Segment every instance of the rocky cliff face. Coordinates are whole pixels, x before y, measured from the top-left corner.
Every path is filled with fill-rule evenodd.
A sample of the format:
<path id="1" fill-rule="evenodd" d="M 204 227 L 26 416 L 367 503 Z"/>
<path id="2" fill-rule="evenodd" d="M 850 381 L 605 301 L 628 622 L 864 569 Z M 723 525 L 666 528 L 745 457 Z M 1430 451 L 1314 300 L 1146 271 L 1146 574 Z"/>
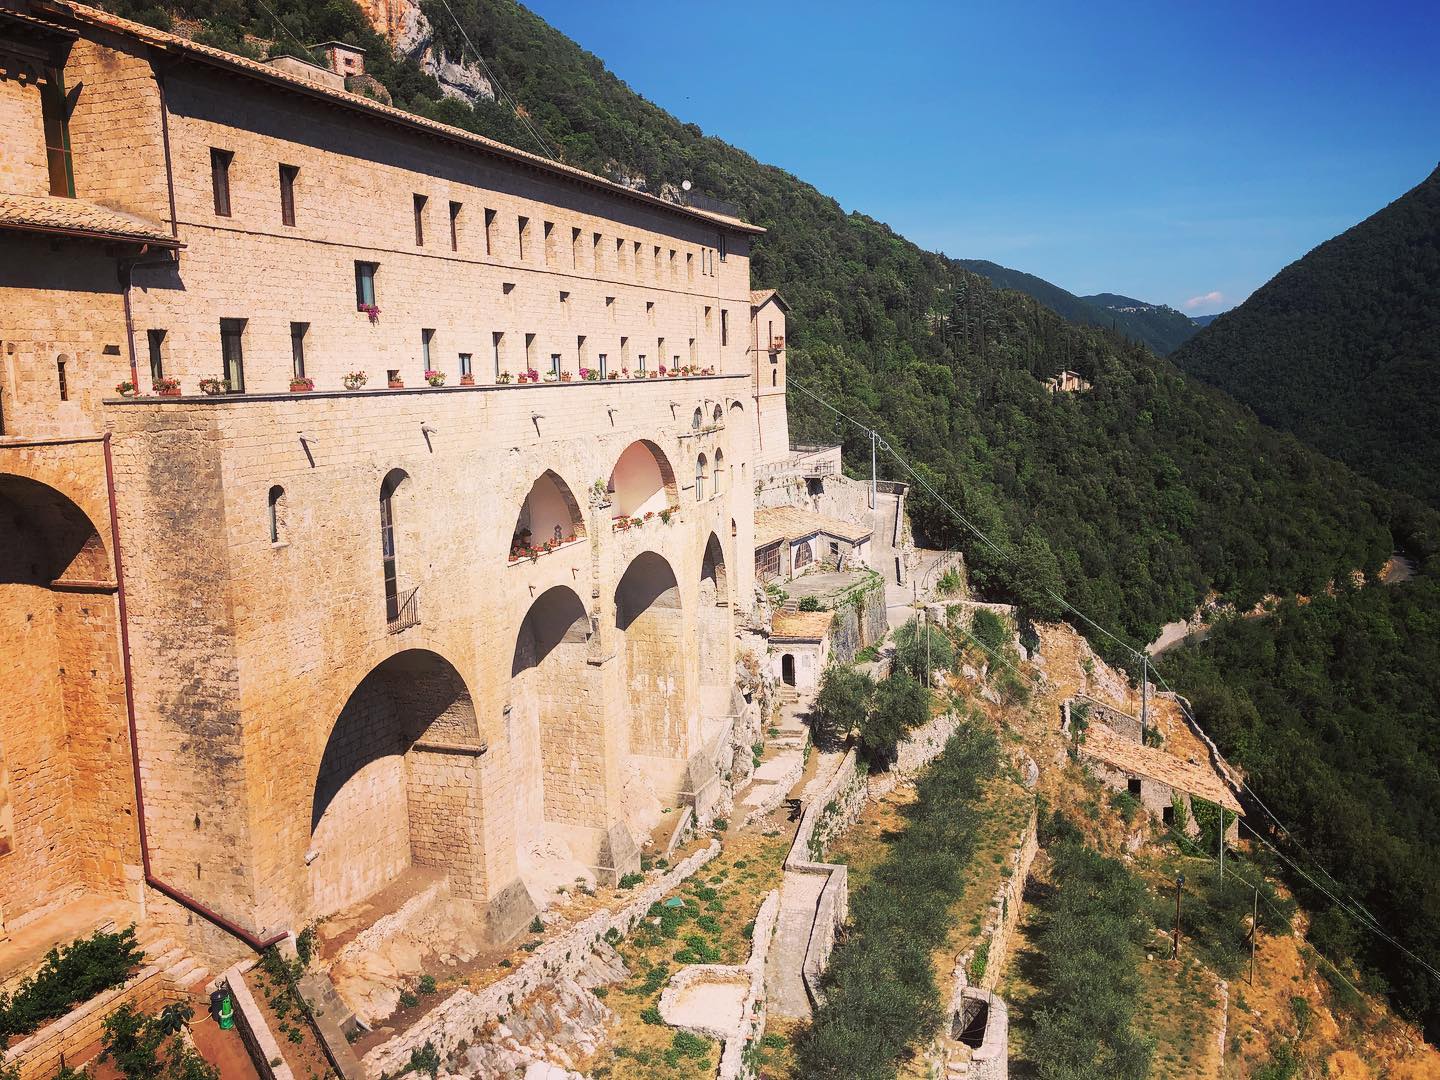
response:
<path id="1" fill-rule="evenodd" d="M 360 6 L 377 32 L 390 40 L 398 55 L 416 60 L 424 71 L 436 78 L 445 94 L 474 104 L 482 100 L 495 100 L 494 85 L 473 59 L 458 61 L 447 56 L 435 41 L 432 25 L 416 0 L 359 0 Z"/>

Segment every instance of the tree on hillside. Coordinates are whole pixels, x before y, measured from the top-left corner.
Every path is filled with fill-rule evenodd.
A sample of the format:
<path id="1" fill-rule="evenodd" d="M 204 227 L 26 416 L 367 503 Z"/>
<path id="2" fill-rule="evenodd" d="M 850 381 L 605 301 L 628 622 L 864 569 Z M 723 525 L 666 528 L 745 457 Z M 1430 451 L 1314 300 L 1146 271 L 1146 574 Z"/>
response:
<path id="1" fill-rule="evenodd" d="M 895 760 L 897 744 L 909 731 L 929 721 L 932 698 L 932 692 L 906 671 L 900 670 L 879 683 L 875 692 L 873 704 L 861 727 L 861 746 L 864 757 L 873 768 L 886 768 Z"/>
<path id="2" fill-rule="evenodd" d="M 895 660 L 897 669 L 907 672 L 916 680 L 925 682 L 930 671 L 951 669 L 955 659 L 954 647 L 948 635 L 932 622 L 927 624 L 913 618 L 895 630 L 896 655 Z"/>
<path id="3" fill-rule="evenodd" d="M 842 743 L 852 729 L 861 728 L 865 723 L 875 691 L 875 683 L 868 675 L 849 666 L 833 665 L 825 671 L 812 714 L 812 737 L 817 746 L 827 749 L 833 749 Z"/>

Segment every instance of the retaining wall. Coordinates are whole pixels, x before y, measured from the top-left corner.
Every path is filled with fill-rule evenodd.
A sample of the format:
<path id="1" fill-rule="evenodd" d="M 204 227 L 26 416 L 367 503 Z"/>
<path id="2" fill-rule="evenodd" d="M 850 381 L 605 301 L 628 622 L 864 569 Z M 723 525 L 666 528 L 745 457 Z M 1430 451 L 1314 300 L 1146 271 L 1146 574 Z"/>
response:
<path id="1" fill-rule="evenodd" d="M 4 1068 L 18 1068 L 19 1080 L 45 1080 L 58 1072 L 62 1064 L 74 1062 L 80 1053 L 101 1041 L 105 1020 L 122 1006 L 130 1005 L 143 1014 L 153 1014 L 170 1002 L 183 999 L 188 996 L 165 977 L 166 964 L 154 963 L 144 968 L 121 986 L 95 996 L 5 1051 L 0 1061 Z"/>
<path id="2" fill-rule="evenodd" d="M 592 945 L 614 929 L 623 936 L 644 918 L 651 906 L 720 852 L 720 842 L 712 841 L 707 847 L 687 858 L 649 885 L 637 891 L 633 899 L 615 911 L 597 911 L 555 939 L 544 942 L 514 973 L 480 990 L 459 989 L 408 1030 L 370 1051 L 362 1061 L 368 1076 L 394 1073 L 408 1064 L 411 1052 L 431 1042 L 443 1059 L 456 1050 L 460 1041 L 474 1042 L 480 1028 L 492 1020 L 505 1016 L 533 992 L 558 978 L 574 978 L 585 965 Z"/>
<path id="3" fill-rule="evenodd" d="M 902 782 L 912 777 L 937 757 L 958 728 L 960 721 L 954 714 L 945 713 L 914 729 L 897 744 L 896 760 L 886 772 L 870 776 L 868 782 L 870 798 L 878 798 L 891 791 Z"/>

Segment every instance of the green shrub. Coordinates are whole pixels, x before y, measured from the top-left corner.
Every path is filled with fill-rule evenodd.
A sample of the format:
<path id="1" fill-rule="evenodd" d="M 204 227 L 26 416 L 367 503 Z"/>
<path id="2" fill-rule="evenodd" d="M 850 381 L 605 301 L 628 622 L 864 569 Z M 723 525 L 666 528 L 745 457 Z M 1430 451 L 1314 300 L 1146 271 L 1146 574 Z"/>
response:
<path id="1" fill-rule="evenodd" d="M 61 948 L 51 949 L 38 973 L 21 982 L 13 994 L 0 994 L 0 1047 L 13 1036 L 30 1034 L 48 1021 L 62 1016 L 75 1006 L 98 994 L 123 984 L 140 966 L 145 953 L 137 944 L 134 925 L 115 933 L 100 931 Z"/>
<path id="2" fill-rule="evenodd" d="M 930 720 L 931 691 L 904 670 L 899 670 L 877 685 L 873 705 L 861 725 L 861 747 L 867 760 L 875 767 L 886 767 L 894 760 L 898 742 L 908 731 Z"/>
<path id="3" fill-rule="evenodd" d="M 623 875 L 619 880 L 618 887 L 623 890 L 627 890 L 644 883 L 644 874 L 637 872 L 631 872 Z"/>
<path id="4" fill-rule="evenodd" d="M 529 927 L 529 931 L 536 934 L 543 933 L 545 928 L 543 922 L 537 914 L 532 920 Z"/>
<path id="5" fill-rule="evenodd" d="M 954 665 L 955 657 L 954 647 L 949 637 L 933 623 L 923 625 L 913 618 L 895 631 L 897 667 L 909 672 L 916 679 L 924 681 L 927 671 L 927 663 L 930 670 L 949 669 Z"/>
<path id="6" fill-rule="evenodd" d="M 823 610 L 823 606 L 818 597 L 812 596 L 807 596 L 800 599 L 798 605 L 798 609 L 803 612 L 817 612 Z"/>
<path id="7" fill-rule="evenodd" d="M 418 981 L 417 988 L 419 993 L 426 996 L 433 995 L 437 989 L 437 982 L 433 975 L 426 974 L 422 974 Z"/>
<path id="8" fill-rule="evenodd" d="M 997 654 L 1003 654 L 1011 644 L 1011 629 L 1007 622 L 997 613 L 986 608 L 976 608 L 973 613 L 970 633 L 983 647 Z"/>

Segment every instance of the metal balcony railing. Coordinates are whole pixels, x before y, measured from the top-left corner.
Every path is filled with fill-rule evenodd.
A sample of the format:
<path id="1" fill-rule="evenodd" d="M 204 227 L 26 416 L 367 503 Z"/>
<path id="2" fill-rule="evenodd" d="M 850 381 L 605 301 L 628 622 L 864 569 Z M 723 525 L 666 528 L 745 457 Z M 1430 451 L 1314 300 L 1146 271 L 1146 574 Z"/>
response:
<path id="1" fill-rule="evenodd" d="M 418 586 L 407 593 L 387 598 L 387 629 L 389 634 L 395 634 L 414 626 L 419 625 L 420 621 L 418 614 Z"/>

